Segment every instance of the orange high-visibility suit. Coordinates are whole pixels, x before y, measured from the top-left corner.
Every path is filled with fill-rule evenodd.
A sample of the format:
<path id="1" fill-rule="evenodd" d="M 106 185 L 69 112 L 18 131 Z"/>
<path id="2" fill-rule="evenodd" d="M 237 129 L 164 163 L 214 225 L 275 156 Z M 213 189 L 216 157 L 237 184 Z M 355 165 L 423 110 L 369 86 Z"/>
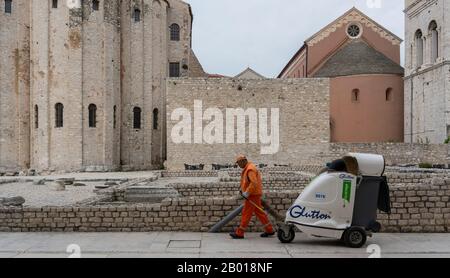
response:
<path id="1" fill-rule="evenodd" d="M 257 205 L 258 207 L 263 208 L 261 200 L 263 194 L 262 189 L 262 180 L 261 175 L 254 164 L 248 162 L 242 173 L 241 178 L 241 190 L 243 193 L 247 192 L 251 194 L 245 202 L 244 207 L 242 213 L 242 217 L 240 227 L 236 231 L 236 235 L 243 237 L 246 230 L 254 213 L 264 226 L 266 233 L 272 234 L 274 232 L 273 227 L 268 219 L 267 214 L 262 211 L 254 206 L 251 202 Z"/>

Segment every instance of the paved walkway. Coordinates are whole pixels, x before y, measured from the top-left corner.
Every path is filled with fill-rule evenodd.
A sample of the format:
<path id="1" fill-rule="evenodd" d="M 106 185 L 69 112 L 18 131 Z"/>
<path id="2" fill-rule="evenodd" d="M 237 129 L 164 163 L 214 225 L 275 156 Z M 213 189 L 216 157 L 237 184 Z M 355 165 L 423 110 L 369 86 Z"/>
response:
<path id="1" fill-rule="evenodd" d="M 368 258 L 374 252 L 368 252 L 368 249 L 379 251 L 382 258 L 393 257 L 441 257 L 450 258 L 450 234 L 378 234 L 369 240 L 366 247 L 359 249 L 353 249 L 347 248 L 332 240 L 314 239 L 308 239 L 302 234 L 298 234 L 294 242 L 290 244 L 281 244 L 277 238 L 267 239 L 259 238 L 259 234 L 248 234 L 246 240 L 232 240 L 225 234 L 191 233 L 154 232 L 150 233 L 0 233 L 0 258 L 50 258 L 68 258 L 73 252 L 67 252 L 68 246 L 77 251 L 79 245 L 82 258 L 96 257 L 118 258 L 139 257 L 153 258 L 157 257 L 168 258 L 212 258 L 216 257 L 225 258 L 288 258 L 323 257 Z"/>

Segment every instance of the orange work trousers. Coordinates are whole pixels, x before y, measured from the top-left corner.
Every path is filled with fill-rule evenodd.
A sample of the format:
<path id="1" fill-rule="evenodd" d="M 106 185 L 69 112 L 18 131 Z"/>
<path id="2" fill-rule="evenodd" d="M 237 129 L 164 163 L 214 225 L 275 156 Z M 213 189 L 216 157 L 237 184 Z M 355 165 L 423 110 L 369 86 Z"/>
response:
<path id="1" fill-rule="evenodd" d="M 252 218 L 254 213 L 259 220 L 264 226 L 265 232 L 270 233 L 274 233 L 273 227 L 270 222 L 266 213 L 255 207 L 251 202 L 257 205 L 258 207 L 263 208 L 261 201 L 261 195 L 251 195 L 245 202 L 244 207 L 242 213 L 242 217 L 240 227 L 236 231 L 237 236 L 244 236 L 245 231 L 247 228 Z"/>

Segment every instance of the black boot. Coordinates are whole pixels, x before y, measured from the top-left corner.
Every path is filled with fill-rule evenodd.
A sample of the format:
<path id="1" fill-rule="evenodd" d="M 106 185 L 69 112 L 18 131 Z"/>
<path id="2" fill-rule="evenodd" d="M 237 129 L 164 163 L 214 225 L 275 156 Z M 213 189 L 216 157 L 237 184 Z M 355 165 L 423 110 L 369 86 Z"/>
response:
<path id="1" fill-rule="evenodd" d="M 275 235 L 275 232 L 269 233 L 265 232 L 260 235 L 262 238 L 266 238 L 271 237 Z"/>
<path id="2" fill-rule="evenodd" d="M 238 235 L 234 232 L 233 232 L 229 234 L 233 239 L 244 239 L 244 236 L 240 236 Z"/>

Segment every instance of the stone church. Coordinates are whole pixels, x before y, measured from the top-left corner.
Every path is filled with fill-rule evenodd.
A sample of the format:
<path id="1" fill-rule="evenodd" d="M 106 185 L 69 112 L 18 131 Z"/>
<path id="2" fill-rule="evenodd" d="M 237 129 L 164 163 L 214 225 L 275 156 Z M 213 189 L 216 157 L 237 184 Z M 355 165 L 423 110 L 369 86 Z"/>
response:
<path id="1" fill-rule="evenodd" d="M 446 0 L 406 0 L 405 18 L 406 22 L 405 49 L 406 56 L 405 65 L 405 141 L 412 143 L 427 143 L 442 144 L 450 135 L 450 23 L 449 19 L 450 13 L 450 2 Z"/>
<path id="2" fill-rule="evenodd" d="M 353 8 L 307 39 L 304 44 L 280 73 L 279 78 L 330 78 L 330 142 L 358 143 L 367 142 L 403 142 L 403 113 L 403 77 L 404 71 L 400 64 L 400 47 L 402 40 L 356 8 Z"/>
<path id="3" fill-rule="evenodd" d="M 193 18 L 190 5 L 177 0 L 0 0 L 0 170 L 28 169 L 45 170 L 80 170 L 95 171 L 151 169 L 161 167 L 165 157 L 166 131 L 165 120 L 165 77 L 192 77 L 205 75 L 191 48 L 191 31 Z"/>

